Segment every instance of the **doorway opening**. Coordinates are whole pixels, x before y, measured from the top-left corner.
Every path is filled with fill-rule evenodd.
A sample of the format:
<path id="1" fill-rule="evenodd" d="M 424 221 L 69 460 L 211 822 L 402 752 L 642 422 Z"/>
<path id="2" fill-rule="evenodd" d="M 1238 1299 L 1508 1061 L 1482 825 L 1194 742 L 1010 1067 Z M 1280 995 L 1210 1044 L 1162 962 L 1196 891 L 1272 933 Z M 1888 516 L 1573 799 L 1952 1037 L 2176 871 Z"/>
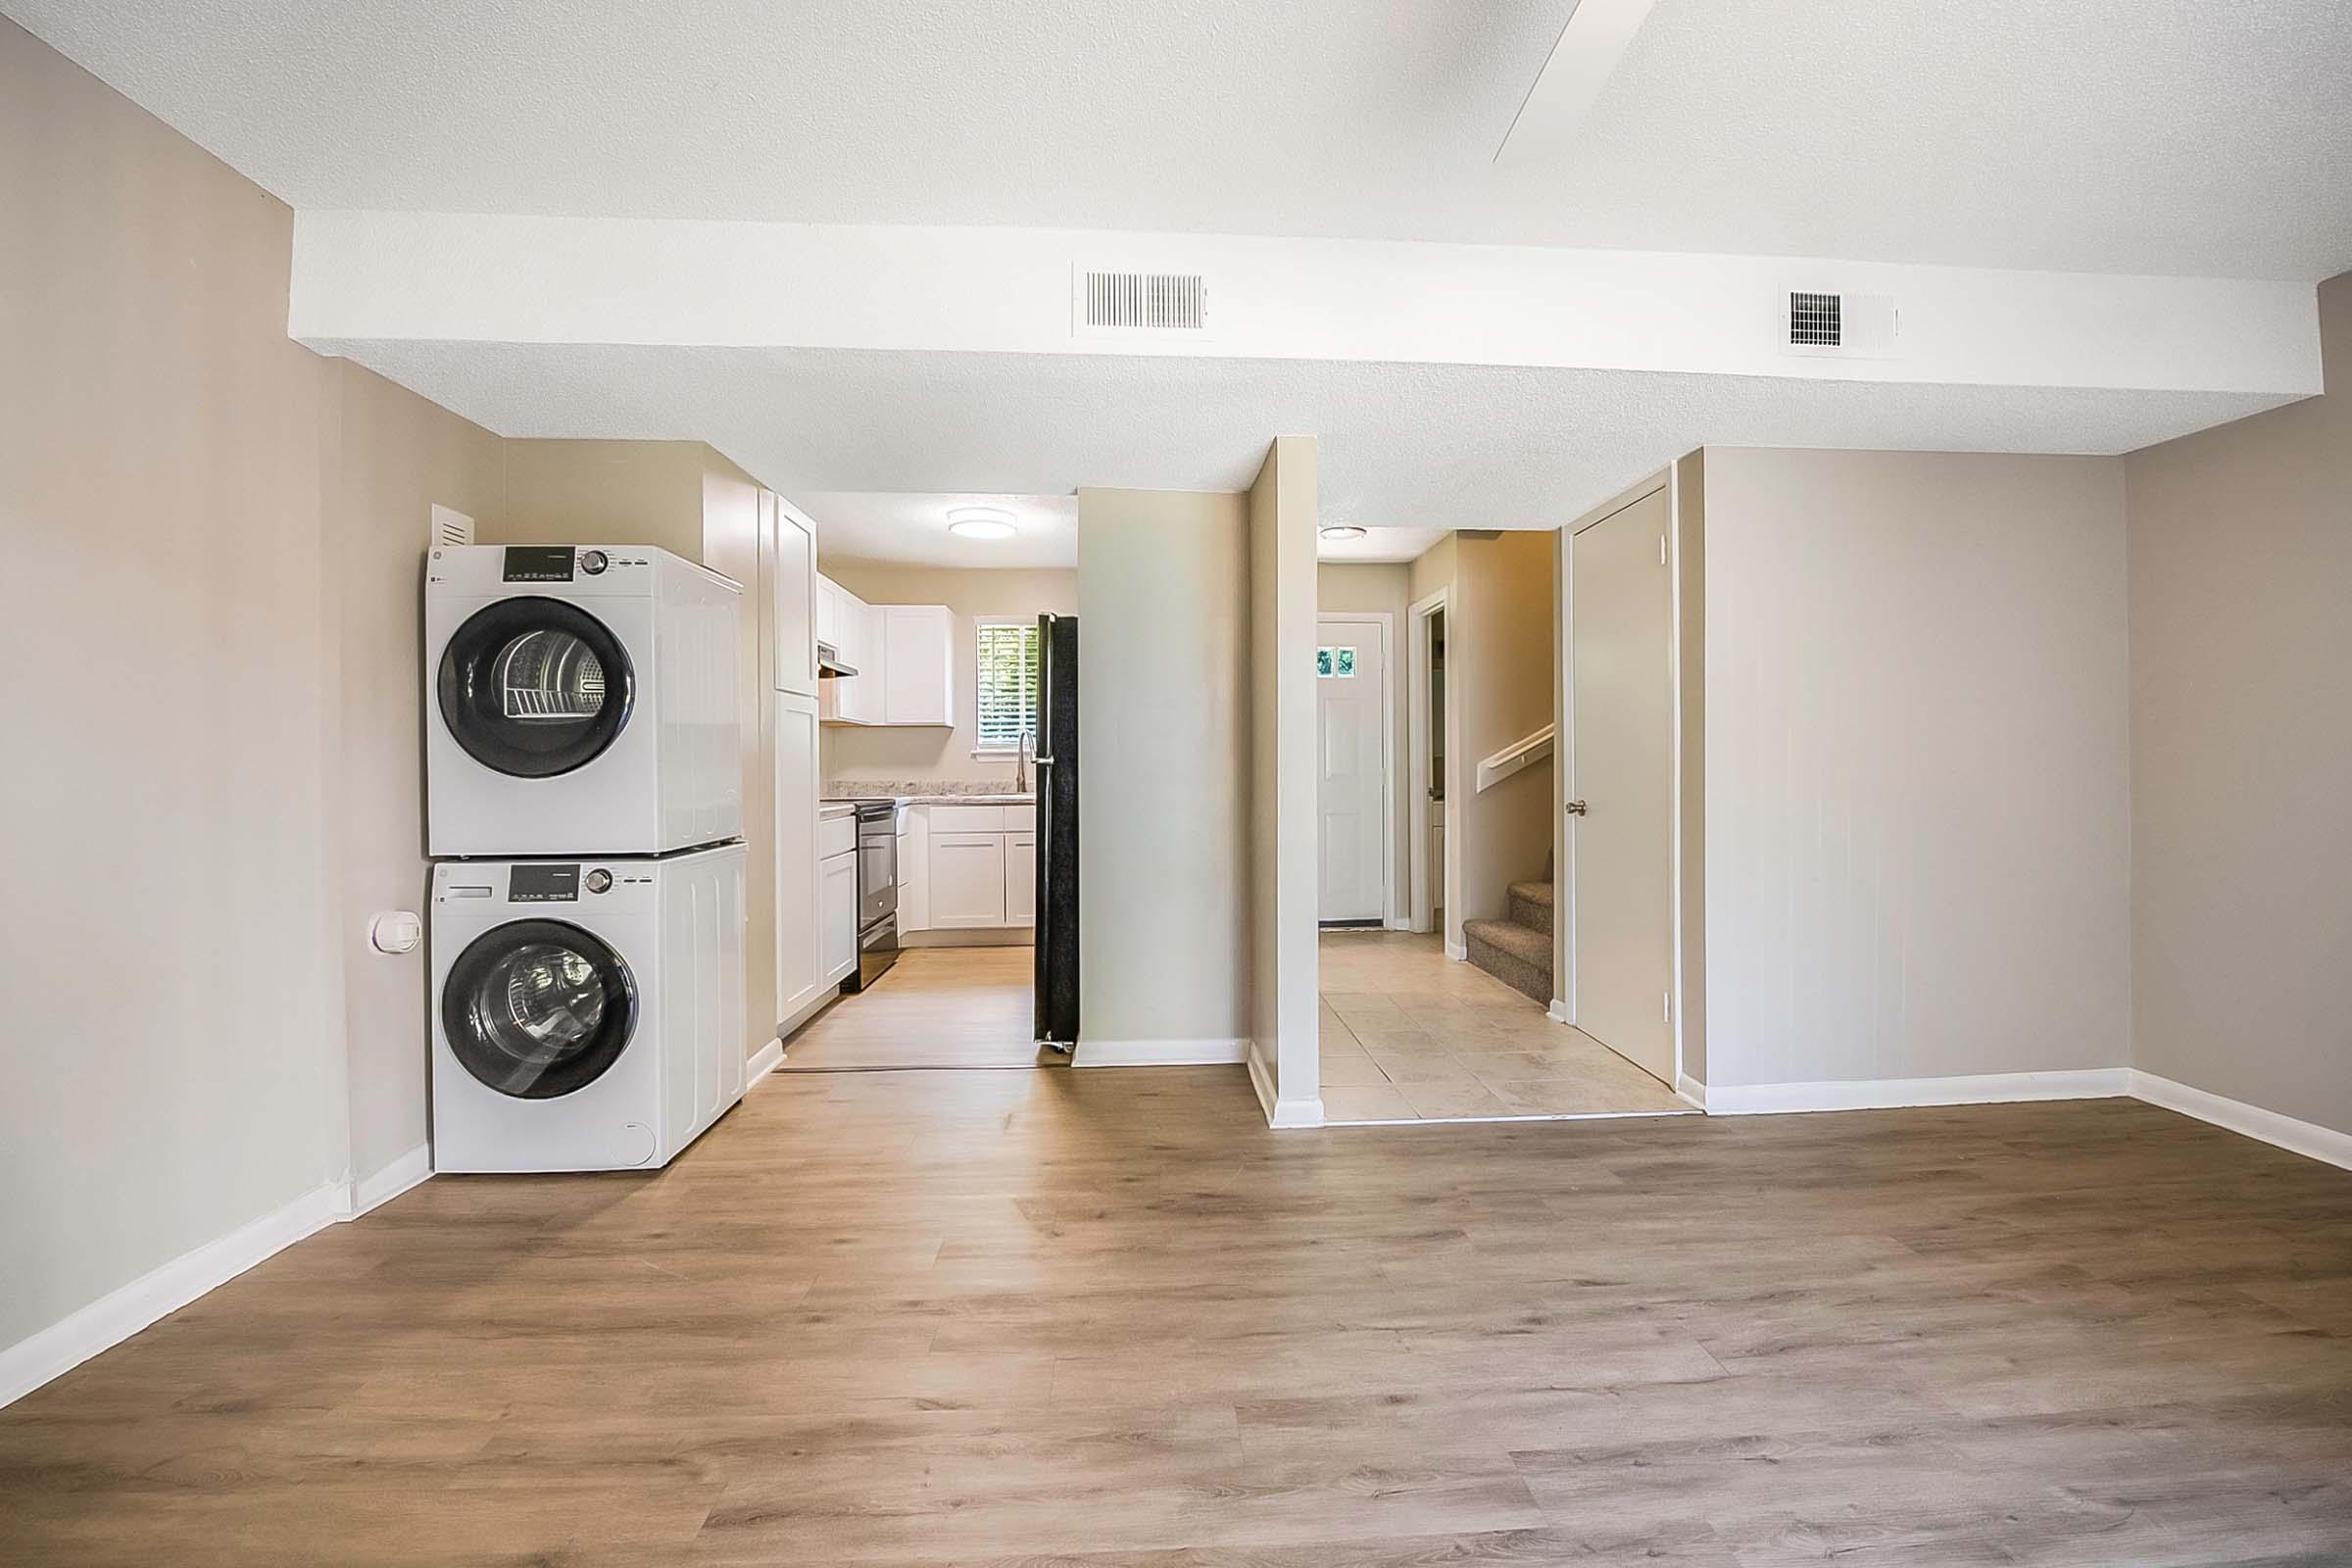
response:
<path id="1" fill-rule="evenodd" d="M 841 992 L 788 1038 L 779 1072 L 1032 1068 L 1067 1065 L 1078 1032 L 1077 620 L 1071 613 L 997 615 L 940 606 L 941 636 L 972 644 L 968 662 L 942 648 L 946 668 L 969 670 L 970 690 L 951 699 L 954 723 L 921 725 L 911 744 L 934 761 L 959 746 L 973 757 L 971 779 L 868 780 L 875 758 L 901 756 L 910 743 L 879 722 L 836 719 L 827 729 L 827 799 L 820 807 L 820 928 L 838 938 L 855 928 L 858 951 L 830 962 Z M 986 575 L 932 572 L 923 581 L 931 591 L 997 592 Z M 863 667 L 884 666 L 903 650 L 886 647 Z M 854 593 L 826 579 L 821 583 L 861 609 Z M 854 819 L 858 830 L 853 852 L 845 828 Z M 846 693 L 819 709 L 842 711 Z"/>
<path id="2" fill-rule="evenodd" d="M 1319 1057 L 1327 1123 L 1575 1118 L 1689 1111 L 1667 1083 L 1569 1022 L 1562 986 L 1558 810 L 1565 531 L 1455 532 L 1381 581 L 1373 567 L 1324 565 L 1318 574 Z M 1383 803 L 1379 832 L 1368 826 L 1374 803 Z"/>

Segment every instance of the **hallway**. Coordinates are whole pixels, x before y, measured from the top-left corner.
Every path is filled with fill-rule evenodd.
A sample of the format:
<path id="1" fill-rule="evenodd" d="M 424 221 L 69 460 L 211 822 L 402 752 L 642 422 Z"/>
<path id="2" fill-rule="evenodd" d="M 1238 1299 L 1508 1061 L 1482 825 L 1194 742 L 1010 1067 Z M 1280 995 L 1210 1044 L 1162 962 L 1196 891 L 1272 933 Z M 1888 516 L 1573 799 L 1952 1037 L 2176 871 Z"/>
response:
<path id="1" fill-rule="evenodd" d="M 1322 1100 L 1327 1123 L 1696 1112 L 1666 1087 L 1590 1037 L 1547 1017 L 1544 1009 L 1491 974 L 1446 957 L 1438 935 L 1376 931 L 1325 931 L 1320 937 L 1319 1032 Z"/>

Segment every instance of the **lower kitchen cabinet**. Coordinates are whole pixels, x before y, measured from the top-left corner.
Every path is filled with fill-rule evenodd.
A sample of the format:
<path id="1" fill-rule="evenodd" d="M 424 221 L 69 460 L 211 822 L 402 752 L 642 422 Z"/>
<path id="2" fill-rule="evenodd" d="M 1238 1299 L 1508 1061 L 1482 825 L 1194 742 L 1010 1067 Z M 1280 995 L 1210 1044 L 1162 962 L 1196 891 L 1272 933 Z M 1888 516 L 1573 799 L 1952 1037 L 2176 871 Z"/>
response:
<path id="1" fill-rule="evenodd" d="M 836 983 L 858 968 L 858 870 L 855 850 L 850 853 L 835 855 L 820 862 L 819 891 L 819 946 L 824 983 Z"/>
<path id="2" fill-rule="evenodd" d="M 1004 834 L 999 833 L 933 833 L 929 839 L 928 911 L 930 927 L 942 929 L 998 927 L 1004 924 L 1005 863 Z"/>
<path id="3" fill-rule="evenodd" d="M 1004 834 L 1004 924 L 1007 926 L 1035 926 L 1036 864 L 1036 840 L 1032 833 Z"/>

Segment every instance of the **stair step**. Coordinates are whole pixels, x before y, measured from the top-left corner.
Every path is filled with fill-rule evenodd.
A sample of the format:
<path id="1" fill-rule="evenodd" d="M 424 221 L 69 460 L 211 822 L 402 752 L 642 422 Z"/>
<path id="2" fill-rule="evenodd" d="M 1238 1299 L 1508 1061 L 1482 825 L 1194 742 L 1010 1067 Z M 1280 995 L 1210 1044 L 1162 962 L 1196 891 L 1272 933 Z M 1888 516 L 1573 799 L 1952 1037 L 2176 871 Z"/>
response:
<path id="1" fill-rule="evenodd" d="M 1555 887 L 1551 881 L 1525 881 L 1508 884 L 1509 919 L 1548 935 L 1554 931 Z"/>
<path id="2" fill-rule="evenodd" d="M 1553 936 L 1515 921 L 1475 919 L 1463 923 L 1465 947 L 1472 962 L 1539 1003 L 1548 1004 L 1552 997 Z"/>

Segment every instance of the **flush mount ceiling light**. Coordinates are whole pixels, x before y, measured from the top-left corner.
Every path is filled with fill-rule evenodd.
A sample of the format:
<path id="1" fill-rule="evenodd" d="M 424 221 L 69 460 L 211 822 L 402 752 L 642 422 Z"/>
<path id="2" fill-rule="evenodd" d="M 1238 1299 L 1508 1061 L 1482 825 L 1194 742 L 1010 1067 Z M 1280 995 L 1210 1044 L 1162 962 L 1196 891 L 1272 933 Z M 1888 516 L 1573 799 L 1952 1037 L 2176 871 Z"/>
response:
<path id="1" fill-rule="evenodd" d="M 1367 530 L 1361 526 L 1349 525 L 1333 525 L 1319 528 L 1319 538 L 1329 541 L 1351 541 L 1365 537 Z"/>
<path id="2" fill-rule="evenodd" d="M 951 508 L 946 514 L 951 531 L 961 537 L 980 540 L 1000 540 L 1011 537 L 1018 531 L 1012 513 L 1000 508 L 976 506 Z"/>

